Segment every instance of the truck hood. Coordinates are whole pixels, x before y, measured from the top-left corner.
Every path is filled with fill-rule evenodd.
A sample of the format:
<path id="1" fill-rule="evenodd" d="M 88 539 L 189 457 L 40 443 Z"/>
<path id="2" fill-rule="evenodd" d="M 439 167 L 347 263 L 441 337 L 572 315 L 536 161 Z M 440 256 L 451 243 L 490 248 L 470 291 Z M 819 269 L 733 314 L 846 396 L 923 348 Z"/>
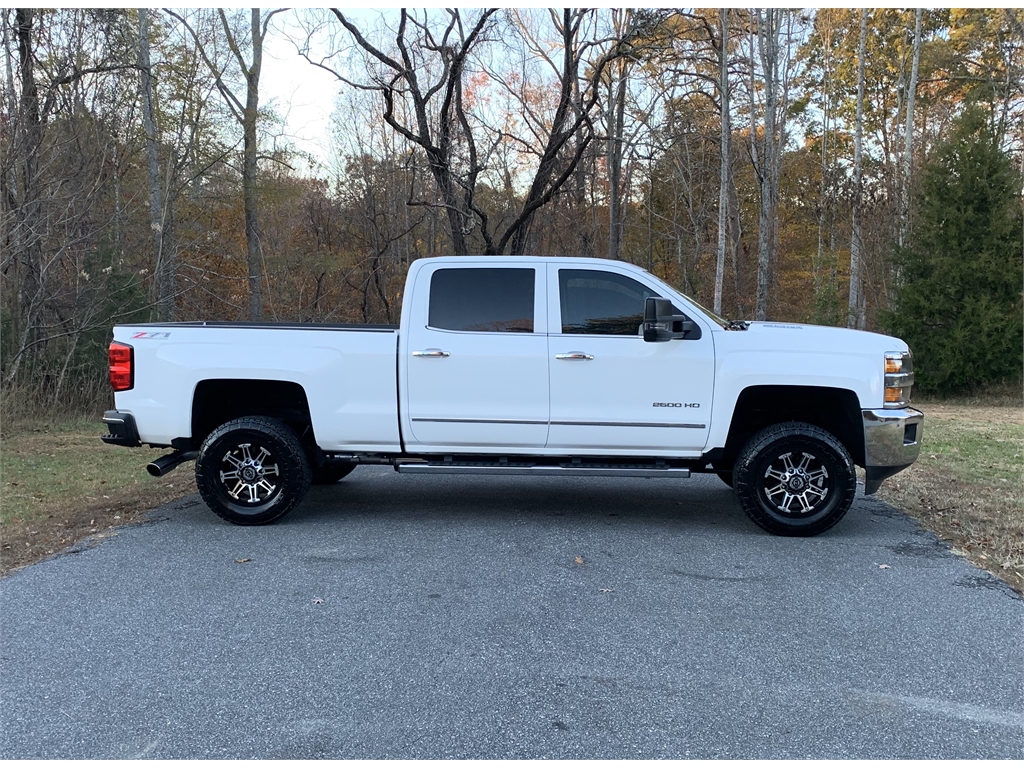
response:
<path id="1" fill-rule="evenodd" d="M 734 349 L 749 348 L 761 351 L 791 351 L 834 354 L 879 355 L 891 351 L 908 351 L 908 345 L 898 338 L 871 332 L 816 325 L 756 321 L 751 323 L 746 331 L 723 331 L 716 335 L 716 344 L 720 338 L 724 346 Z"/>

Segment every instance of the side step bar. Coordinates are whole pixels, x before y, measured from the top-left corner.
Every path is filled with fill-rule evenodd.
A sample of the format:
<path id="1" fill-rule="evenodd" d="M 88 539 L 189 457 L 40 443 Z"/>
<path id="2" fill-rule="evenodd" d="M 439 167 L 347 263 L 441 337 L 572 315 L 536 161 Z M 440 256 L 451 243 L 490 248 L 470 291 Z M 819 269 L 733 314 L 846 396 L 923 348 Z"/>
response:
<path id="1" fill-rule="evenodd" d="M 502 463 L 478 464 L 407 462 L 403 463 L 399 462 L 394 464 L 396 472 L 414 474 L 451 474 L 561 476 L 601 476 L 659 478 L 689 478 L 691 473 L 688 468 L 627 466 L 623 467 L 607 466 L 586 466 L 507 464 Z"/>

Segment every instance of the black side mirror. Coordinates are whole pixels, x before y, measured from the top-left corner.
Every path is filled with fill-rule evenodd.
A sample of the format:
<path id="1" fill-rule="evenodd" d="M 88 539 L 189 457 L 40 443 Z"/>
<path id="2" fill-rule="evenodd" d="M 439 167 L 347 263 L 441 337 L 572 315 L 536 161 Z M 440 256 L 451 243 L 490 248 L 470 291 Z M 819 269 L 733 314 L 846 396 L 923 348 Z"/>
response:
<path id="1" fill-rule="evenodd" d="M 701 335 L 700 326 L 685 316 L 674 314 L 672 305 L 669 299 L 658 297 L 646 298 L 643 327 L 644 342 L 662 342 L 677 339 L 699 339 Z"/>

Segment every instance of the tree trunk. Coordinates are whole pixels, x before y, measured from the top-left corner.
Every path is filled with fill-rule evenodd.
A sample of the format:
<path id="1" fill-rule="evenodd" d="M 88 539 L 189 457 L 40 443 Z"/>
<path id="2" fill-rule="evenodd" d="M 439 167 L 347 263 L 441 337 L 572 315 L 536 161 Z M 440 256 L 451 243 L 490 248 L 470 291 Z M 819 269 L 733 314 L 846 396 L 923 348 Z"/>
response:
<path id="1" fill-rule="evenodd" d="M 251 14 L 252 64 L 246 75 L 247 94 L 243 118 L 243 188 L 249 295 L 249 315 L 251 320 L 258 320 L 263 318 L 262 273 L 262 256 L 259 236 L 257 192 L 257 122 L 259 102 L 259 85 L 262 63 L 263 41 L 260 26 L 260 10 L 253 8 Z"/>
<path id="2" fill-rule="evenodd" d="M 719 81 L 721 122 L 720 141 L 720 185 L 718 219 L 718 233 L 714 301 L 713 310 L 718 314 L 722 314 L 722 300 L 728 221 L 728 187 L 730 175 L 730 142 L 731 132 L 729 106 L 728 51 L 728 8 L 723 8 L 719 10 L 721 36 L 720 41 L 720 83 Z"/>
<path id="3" fill-rule="evenodd" d="M 760 188 L 757 286 L 755 320 L 766 320 L 769 288 L 770 269 L 776 250 L 778 221 L 779 167 L 783 139 L 779 116 L 779 18 L 777 14 L 783 13 L 783 9 L 768 9 L 757 12 L 757 37 L 764 82 L 764 134 L 759 178 Z"/>
<path id="4" fill-rule="evenodd" d="M 15 380 L 30 344 L 36 321 L 36 314 L 42 299 L 45 270 L 42 261 L 42 250 L 40 224 L 41 212 L 38 171 L 43 131 L 37 86 L 35 81 L 32 30 L 34 23 L 33 9 L 16 9 L 16 31 L 22 87 L 19 103 L 22 160 L 21 167 L 20 199 L 15 220 L 16 242 L 20 243 L 18 293 L 17 307 L 20 313 L 20 324 L 15 335 L 18 347 L 9 359 L 9 367 L 4 380 L 8 385 Z"/>
<path id="5" fill-rule="evenodd" d="M 609 196 L 609 225 L 608 258 L 615 260 L 620 259 L 623 234 L 622 205 L 622 169 L 624 150 L 624 113 L 629 70 L 627 58 L 620 58 L 609 70 L 609 97 L 608 112 L 609 116 L 608 161 Z M 613 10 L 613 15 L 616 19 L 616 34 L 621 38 L 631 22 L 631 10 L 626 8 L 621 19 L 617 18 L 619 11 Z"/>
<path id="6" fill-rule="evenodd" d="M 609 228 L 608 259 L 616 259 L 620 258 L 623 226 L 621 201 L 622 197 L 621 183 L 623 152 L 624 113 L 627 79 L 628 75 L 624 60 L 620 60 L 616 93 L 609 106 L 613 109 L 611 132 L 609 137 L 608 164 L 609 186 Z"/>
<path id="7" fill-rule="evenodd" d="M 164 208 L 157 150 L 157 139 L 153 105 L 153 88 L 150 55 L 148 9 L 139 8 L 139 52 L 138 59 L 141 76 L 142 114 L 147 150 L 147 172 L 149 191 L 150 222 L 154 253 L 154 270 L 156 297 L 157 320 L 163 322 L 174 320 L 174 286 L 175 280 L 173 258 L 173 253 L 165 248 L 164 227 Z"/>
<path id="8" fill-rule="evenodd" d="M 910 190 L 912 167 L 912 158 L 914 123 L 914 108 L 919 67 L 921 44 L 921 26 L 923 9 L 919 7 L 916 11 L 912 71 L 907 93 L 906 120 L 904 142 L 903 167 L 901 197 L 901 210 L 898 243 L 902 249 L 909 229 Z"/>
<path id="9" fill-rule="evenodd" d="M 863 113 L 865 70 L 865 57 L 867 26 L 867 10 L 862 8 L 858 57 L 858 75 L 854 159 L 854 192 L 850 257 L 850 281 L 848 311 L 848 327 L 865 328 L 865 315 L 862 296 L 861 273 L 862 217 L 863 195 L 861 167 L 862 161 L 863 129 Z"/>

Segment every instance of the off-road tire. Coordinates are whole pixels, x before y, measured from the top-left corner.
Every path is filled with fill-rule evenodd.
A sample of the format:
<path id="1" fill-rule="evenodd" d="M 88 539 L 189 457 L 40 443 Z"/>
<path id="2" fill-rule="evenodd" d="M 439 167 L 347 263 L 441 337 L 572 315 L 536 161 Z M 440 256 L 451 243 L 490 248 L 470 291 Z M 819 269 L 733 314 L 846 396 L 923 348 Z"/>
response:
<path id="1" fill-rule="evenodd" d="M 264 525 L 277 520 L 296 506 L 305 496 L 311 484 L 311 472 L 306 453 L 292 429 L 277 419 L 253 416 L 233 420 L 218 427 L 203 441 L 195 467 L 197 485 L 204 502 L 221 518 L 238 525 Z"/>
<path id="2" fill-rule="evenodd" d="M 312 469 L 312 485 L 331 485 L 336 483 L 351 473 L 356 467 L 357 463 L 325 463 L 323 466 Z"/>
<path id="3" fill-rule="evenodd" d="M 754 435 L 738 456 L 733 473 L 735 491 L 746 514 L 761 528 L 776 535 L 804 537 L 817 535 L 834 526 L 848 512 L 856 493 L 856 471 L 849 452 L 834 436 L 822 429 L 805 423 L 790 422 L 767 427 Z"/>

